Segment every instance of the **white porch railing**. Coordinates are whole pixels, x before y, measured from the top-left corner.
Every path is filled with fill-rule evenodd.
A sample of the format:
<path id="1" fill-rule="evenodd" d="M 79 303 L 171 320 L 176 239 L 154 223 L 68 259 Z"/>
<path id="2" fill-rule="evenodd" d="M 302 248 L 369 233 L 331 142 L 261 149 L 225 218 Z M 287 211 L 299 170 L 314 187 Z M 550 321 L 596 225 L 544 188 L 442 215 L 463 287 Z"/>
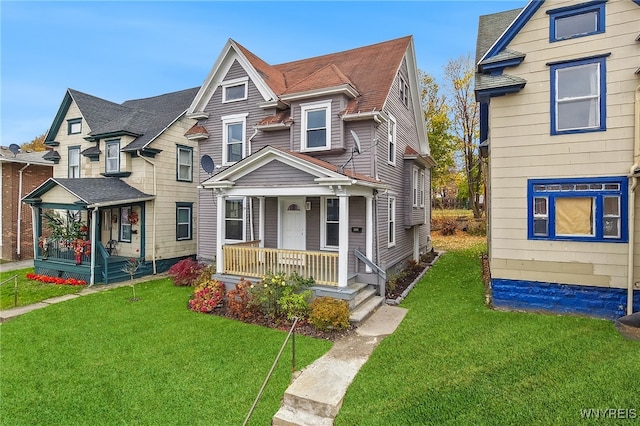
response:
<path id="1" fill-rule="evenodd" d="M 338 253 L 314 251 L 301 251 L 258 247 L 259 241 L 252 241 L 223 246 L 224 264 L 224 269 L 223 273 L 248 277 L 262 277 L 268 273 L 283 273 L 287 275 L 296 273 L 305 278 L 313 278 L 316 284 L 338 286 Z"/>

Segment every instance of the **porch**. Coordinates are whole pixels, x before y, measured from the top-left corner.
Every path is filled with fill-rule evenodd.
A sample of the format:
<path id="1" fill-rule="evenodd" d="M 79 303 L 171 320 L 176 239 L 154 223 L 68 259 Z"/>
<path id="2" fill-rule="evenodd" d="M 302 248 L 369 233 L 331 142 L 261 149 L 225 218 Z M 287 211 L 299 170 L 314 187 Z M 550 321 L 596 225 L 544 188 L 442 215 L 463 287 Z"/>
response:
<path id="1" fill-rule="evenodd" d="M 261 241 L 257 240 L 222 246 L 224 258 L 222 273 L 237 276 L 260 278 L 270 272 L 289 274 L 296 273 L 304 278 L 313 278 L 316 284 L 330 286 L 338 286 L 338 261 L 339 257 L 337 252 L 307 251 L 259 247 Z"/>
<path id="2" fill-rule="evenodd" d="M 46 247 L 38 247 L 35 254 L 34 263 L 34 273 L 55 277 L 80 279 L 90 283 L 92 274 L 92 255 L 85 252 L 77 255 L 72 247 L 68 242 L 60 241 L 51 241 L 46 243 Z M 109 284 L 129 280 L 130 275 L 121 270 L 131 257 L 110 255 L 105 247 L 100 244 L 95 244 L 95 265 L 93 269 L 94 282 Z M 151 264 L 143 263 L 133 277 L 138 278 L 151 273 Z"/>

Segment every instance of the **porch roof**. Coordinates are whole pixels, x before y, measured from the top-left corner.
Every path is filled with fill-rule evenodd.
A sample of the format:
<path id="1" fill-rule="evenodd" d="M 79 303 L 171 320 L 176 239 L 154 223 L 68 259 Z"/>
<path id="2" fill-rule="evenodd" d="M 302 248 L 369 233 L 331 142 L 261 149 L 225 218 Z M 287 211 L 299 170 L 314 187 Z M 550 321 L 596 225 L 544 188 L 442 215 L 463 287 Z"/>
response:
<path id="1" fill-rule="evenodd" d="M 74 203 L 89 208 L 101 207 L 147 201 L 155 198 L 155 196 L 144 193 L 122 181 L 121 179 L 113 177 L 104 177 L 102 178 L 51 178 L 23 198 L 24 203 L 33 204 L 43 202 L 41 197 L 51 190 L 56 187 L 60 187 L 79 200 Z"/>
<path id="2" fill-rule="evenodd" d="M 311 182 L 298 185 L 292 181 L 285 187 L 302 186 L 328 186 L 333 185 L 365 187 L 371 189 L 386 189 L 388 185 L 370 176 L 353 172 L 348 168 L 340 167 L 314 157 L 297 152 L 290 151 L 271 146 L 266 146 L 255 153 L 245 158 L 201 183 L 201 187 L 214 189 L 219 188 L 229 189 L 234 186 L 236 182 L 243 177 L 258 171 L 264 166 L 275 160 L 285 165 L 311 176 Z M 275 183 L 264 179 L 258 186 L 263 187 L 270 187 Z"/>

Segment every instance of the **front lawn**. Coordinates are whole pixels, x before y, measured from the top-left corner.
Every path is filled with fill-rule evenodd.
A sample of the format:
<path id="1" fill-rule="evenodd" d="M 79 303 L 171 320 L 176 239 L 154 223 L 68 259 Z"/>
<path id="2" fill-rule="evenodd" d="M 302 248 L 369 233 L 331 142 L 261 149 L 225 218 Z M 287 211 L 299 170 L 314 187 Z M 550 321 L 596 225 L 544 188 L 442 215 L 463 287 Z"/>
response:
<path id="1" fill-rule="evenodd" d="M 1 360 L 0 364 L 1 396 L 0 416 L 3 424 L 92 425 L 97 424 L 237 425 L 242 424 L 286 336 L 284 332 L 247 324 L 212 315 L 195 313 L 186 309 L 191 287 L 175 287 L 169 278 L 136 284 L 136 295 L 141 301 L 131 302 L 132 289 L 126 286 L 82 297 L 32 312 L 0 325 Z M 289 344 L 250 422 L 256 425 L 269 424 L 291 379 L 291 350 Z M 326 352 L 332 345 L 329 341 L 296 336 L 296 369 L 309 364 Z"/>
<path id="2" fill-rule="evenodd" d="M 401 305 L 410 310 L 396 332 L 382 341 L 350 387 L 336 421 L 337 425 L 408 425 L 429 424 L 474 425 L 577 424 L 582 422 L 581 410 L 618 410 L 615 415 L 628 419 L 615 420 L 610 417 L 608 423 L 630 424 L 640 418 L 638 387 L 640 380 L 640 342 L 623 339 L 609 321 L 579 317 L 495 311 L 485 307 L 479 255 L 484 246 L 479 240 L 471 249 L 451 251 L 441 257 Z"/>
<path id="3" fill-rule="evenodd" d="M 85 286 L 58 285 L 26 279 L 26 274 L 34 271 L 33 267 L 24 269 L 4 272 L 0 273 L 0 283 L 5 283 L 0 286 L 0 310 L 10 309 L 15 307 L 15 282 L 12 278 L 17 275 L 18 291 L 17 306 L 23 306 L 39 302 L 46 299 L 54 297 L 77 293 L 82 290 Z"/>

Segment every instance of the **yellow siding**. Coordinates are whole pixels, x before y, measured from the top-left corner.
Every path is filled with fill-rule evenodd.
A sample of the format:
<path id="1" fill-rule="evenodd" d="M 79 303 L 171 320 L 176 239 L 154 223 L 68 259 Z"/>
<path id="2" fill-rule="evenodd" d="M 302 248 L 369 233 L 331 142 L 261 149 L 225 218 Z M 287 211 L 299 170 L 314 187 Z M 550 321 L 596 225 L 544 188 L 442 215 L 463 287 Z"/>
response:
<path id="1" fill-rule="evenodd" d="M 637 37 L 640 32 L 640 8 L 631 1 L 610 1 L 606 3 L 606 33 L 573 39 L 569 42 L 549 43 L 549 17 L 547 10 L 575 4 L 575 1 L 556 1 L 545 3 L 506 48 L 527 54 L 520 66 L 505 69 L 505 73 L 524 78 L 528 82 L 521 92 L 491 99 L 489 119 L 491 151 L 491 257 L 492 277 L 499 278 L 617 287 L 626 287 L 627 263 L 627 244 L 548 241 L 532 241 L 527 239 L 527 178 L 625 176 L 633 162 L 634 110 L 634 92 L 639 83 L 634 71 L 640 64 Z M 582 58 L 606 53 L 611 53 L 607 60 L 607 131 L 603 132 L 550 136 L 550 73 L 549 62 Z M 636 231 L 636 241 L 640 240 L 640 233 Z M 636 264 L 640 263 L 640 255 L 636 255 Z M 640 275 L 640 268 L 636 268 L 636 276 Z M 640 207 L 635 216 L 640 218 Z"/>

